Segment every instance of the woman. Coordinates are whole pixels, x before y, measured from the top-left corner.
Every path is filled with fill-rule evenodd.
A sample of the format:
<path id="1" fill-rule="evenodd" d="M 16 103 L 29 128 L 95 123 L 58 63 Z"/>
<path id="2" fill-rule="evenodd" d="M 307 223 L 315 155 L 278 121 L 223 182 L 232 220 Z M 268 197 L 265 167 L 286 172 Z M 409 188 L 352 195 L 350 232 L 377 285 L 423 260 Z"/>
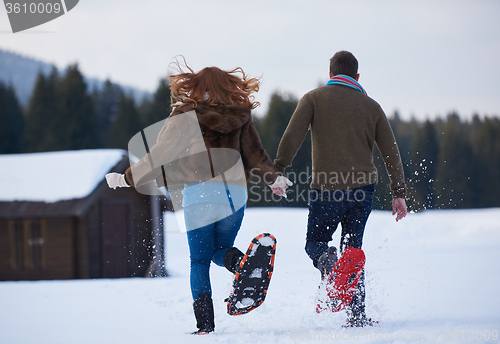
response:
<path id="1" fill-rule="evenodd" d="M 246 184 L 251 176 L 257 176 L 262 183 L 282 190 L 292 183 L 279 173 L 263 147 L 251 116 L 251 110 L 259 105 L 251 95 L 259 90 L 259 79 L 249 78 L 240 67 L 227 72 L 215 67 L 207 67 L 196 73 L 190 67 L 188 72 L 183 72 L 177 63 L 180 72 L 169 77 L 173 110 L 168 119 L 174 120 L 179 116 L 191 113 L 198 122 L 206 151 L 202 151 L 190 156 L 177 159 L 174 164 L 169 162 L 167 171 L 152 171 L 142 178 L 140 183 L 134 183 L 134 166 L 126 171 L 125 175 L 111 174 L 107 176 L 109 187 L 139 185 L 159 177 L 163 172 L 164 180 L 170 186 L 172 180 L 182 176 L 184 185 L 182 204 L 184 208 L 185 221 L 190 252 L 190 281 L 194 309 L 198 330 L 193 334 L 205 334 L 215 331 L 214 315 L 209 272 L 211 261 L 235 274 L 243 253 L 232 245 L 241 226 L 247 199 Z M 156 150 L 161 151 L 158 147 L 176 132 L 178 137 L 168 145 L 185 139 L 184 130 L 167 128 L 173 121 L 167 121 L 156 143 Z M 170 130 L 171 135 L 163 134 Z M 242 174 L 244 179 L 237 177 Z M 189 141 L 196 141 L 190 137 Z"/>

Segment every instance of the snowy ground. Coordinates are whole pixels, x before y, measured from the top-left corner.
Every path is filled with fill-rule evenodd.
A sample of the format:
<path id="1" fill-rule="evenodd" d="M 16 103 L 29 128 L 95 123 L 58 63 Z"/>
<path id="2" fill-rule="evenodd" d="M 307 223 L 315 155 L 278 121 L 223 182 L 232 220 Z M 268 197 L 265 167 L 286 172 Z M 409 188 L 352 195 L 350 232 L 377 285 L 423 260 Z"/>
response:
<path id="1" fill-rule="evenodd" d="M 364 248 L 366 255 L 367 315 L 381 322 L 379 327 L 356 330 L 343 329 L 345 313 L 320 315 L 314 312 L 315 297 L 320 275 L 312 266 L 303 249 L 307 215 L 307 209 L 270 209 L 248 209 L 236 244 L 244 251 L 252 237 L 261 232 L 272 232 L 278 239 L 275 270 L 266 301 L 260 308 L 244 316 L 231 317 L 226 314 L 223 300 L 230 292 L 231 276 L 225 269 L 213 266 L 212 273 L 216 318 L 216 334 L 202 337 L 188 335 L 195 327 L 189 288 L 188 269 L 189 263 L 185 235 L 175 230 L 170 217 L 167 238 L 167 264 L 171 277 L 154 279 L 139 278 L 129 279 L 20 282 L 0 282 L 0 344 L 31 343 L 70 344 L 127 343 L 295 343 L 300 342 L 394 343 L 498 343 L 500 327 L 500 299 L 498 292 L 500 277 L 500 209 L 449 211 L 429 211 L 419 214 L 412 214 L 397 224 L 388 212 L 374 211 L 370 217 L 365 234 Z M 340 240 L 336 233 L 335 244 Z"/>

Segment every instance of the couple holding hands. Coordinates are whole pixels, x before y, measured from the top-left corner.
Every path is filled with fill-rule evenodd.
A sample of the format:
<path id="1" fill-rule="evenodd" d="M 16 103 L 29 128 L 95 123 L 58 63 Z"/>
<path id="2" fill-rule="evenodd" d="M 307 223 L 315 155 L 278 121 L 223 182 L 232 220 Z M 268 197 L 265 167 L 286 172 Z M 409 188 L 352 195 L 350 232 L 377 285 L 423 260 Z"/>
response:
<path id="1" fill-rule="evenodd" d="M 175 178 L 177 184 L 183 184 L 182 198 L 190 255 L 190 281 L 194 310 L 199 334 L 213 332 L 215 327 L 209 270 L 212 261 L 234 273 L 244 253 L 233 246 L 243 219 L 247 198 L 246 183 L 252 175 L 257 176 L 262 183 L 268 185 L 276 195 L 286 196 L 286 189 L 293 184 L 285 175 L 285 169 L 290 166 L 308 131 L 312 133 L 312 177 L 305 249 L 315 268 L 320 269 L 322 278 L 328 275 L 337 259 L 336 247 L 328 245 L 340 222 L 342 230 L 339 248 L 341 253 L 348 247 L 361 248 L 365 226 L 372 207 L 377 170 L 373 162 L 373 149 L 376 144 L 384 160 L 390 179 L 393 213 L 398 221 L 408 214 L 405 202 L 406 187 L 401 159 L 394 135 L 384 112 L 377 102 L 370 98 L 359 83 L 358 60 L 348 51 L 339 51 L 330 60 L 330 78 L 327 84 L 305 94 L 300 100 L 281 139 L 274 163 L 263 147 L 251 116 L 251 110 L 258 106 L 251 95 L 259 90 L 259 80 L 247 76 L 240 67 L 227 72 L 215 67 L 207 67 L 196 73 L 191 69 L 169 76 L 173 110 L 168 119 L 188 113 L 200 126 L 193 125 L 199 134 L 198 143 L 204 147 L 197 151 L 190 142 L 191 154 L 183 156 L 174 163 L 168 163 L 170 170 L 158 169 L 144 173 L 138 172 L 139 161 L 123 174 L 111 173 L 105 176 L 111 188 L 132 186 L 136 187 L 156 179 L 158 186 L 170 183 Z M 365 293 L 363 272 L 352 301 L 347 310 L 347 325 L 356 327 L 374 325 L 365 314 Z M 167 119 L 151 151 L 161 155 L 176 149 L 189 130 L 178 130 Z M 362 193 L 362 198 L 348 196 Z M 328 178 L 334 174 L 338 178 Z"/>

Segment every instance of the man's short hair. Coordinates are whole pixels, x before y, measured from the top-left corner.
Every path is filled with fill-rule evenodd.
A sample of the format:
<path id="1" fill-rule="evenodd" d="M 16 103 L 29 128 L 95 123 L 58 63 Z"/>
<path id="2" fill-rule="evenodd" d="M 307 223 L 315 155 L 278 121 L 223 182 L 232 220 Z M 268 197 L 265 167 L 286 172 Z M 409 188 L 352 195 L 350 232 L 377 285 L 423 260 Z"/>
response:
<path id="1" fill-rule="evenodd" d="M 358 62 L 356 58 L 355 58 L 353 54 L 347 51 L 338 51 L 330 60 L 330 71 L 334 76 L 340 74 L 346 75 L 351 77 L 356 78 L 358 71 Z"/>

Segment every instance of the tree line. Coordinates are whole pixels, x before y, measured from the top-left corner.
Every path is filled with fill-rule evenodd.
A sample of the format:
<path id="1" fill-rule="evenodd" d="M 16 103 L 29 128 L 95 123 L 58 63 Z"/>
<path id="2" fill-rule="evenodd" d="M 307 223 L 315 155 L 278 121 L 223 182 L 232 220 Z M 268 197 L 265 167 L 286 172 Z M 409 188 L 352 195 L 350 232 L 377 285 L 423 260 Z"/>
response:
<path id="1" fill-rule="evenodd" d="M 101 89 L 89 90 L 84 78 L 77 65 L 70 65 L 62 76 L 54 67 L 49 75 L 38 73 L 29 102 L 24 108 L 20 105 L 13 87 L 0 82 L 0 118 L 3 125 L 0 129 L 0 154 L 23 153 L 102 148 L 118 148 L 127 149 L 128 142 L 132 136 L 142 129 L 165 118 L 170 111 L 170 89 L 166 79 L 161 79 L 152 99 L 146 97 L 138 104 L 131 94 L 126 94 L 119 85 L 106 80 Z"/>
<path id="2" fill-rule="evenodd" d="M 5 154 L 101 148 L 116 148 L 127 149 L 129 139 L 142 129 L 164 119 L 170 112 L 170 89 L 167 78 L 161 79 L 153 96 L 137 102 L 131 94 L 126 94 L 119 85 L 107 80 L 101 89 L 89 90 L 77 65 L 71 65 L 62 75 L 54 68 L 49 75 L 38 74 L 29 102 L 24 108 L 20 105 L 13 87 L 0 82 L 0 154 Z M 403 120 L 396 111 L 388 116 L 399 145 L 408 185 L 408 205 L 411 210 L 492 207 L 500 207 L 500 119 L 496 117 L 482 117 L 475 115 L 471 120 L 465 121 L 456 113 L 450 113 L 446 117 L 423 121 L 415 120 Z M 249 206 L 262 206 L 277 205 L 297 207 L 307 207 L 307 193 L 311 173 L 310 134 L 309 133 L 287 173 L 296 184 L 289 189 L 289 198 L 285 200 L 273 196 L 269 189 L 253 181 L 249 183 Z M 275 158 L 280 139 L 298 102 L 297 98 L 291 95 L 275 93 L 271 96 L 267 112 L 261 117 L 253 116 L 264 146 L 271 157 Z M 382 159 L 375 148 L 374 161 L 379 171 L 374 204 L 374 209 L 389 209 L 390 203 L 389 182 Z"/>

